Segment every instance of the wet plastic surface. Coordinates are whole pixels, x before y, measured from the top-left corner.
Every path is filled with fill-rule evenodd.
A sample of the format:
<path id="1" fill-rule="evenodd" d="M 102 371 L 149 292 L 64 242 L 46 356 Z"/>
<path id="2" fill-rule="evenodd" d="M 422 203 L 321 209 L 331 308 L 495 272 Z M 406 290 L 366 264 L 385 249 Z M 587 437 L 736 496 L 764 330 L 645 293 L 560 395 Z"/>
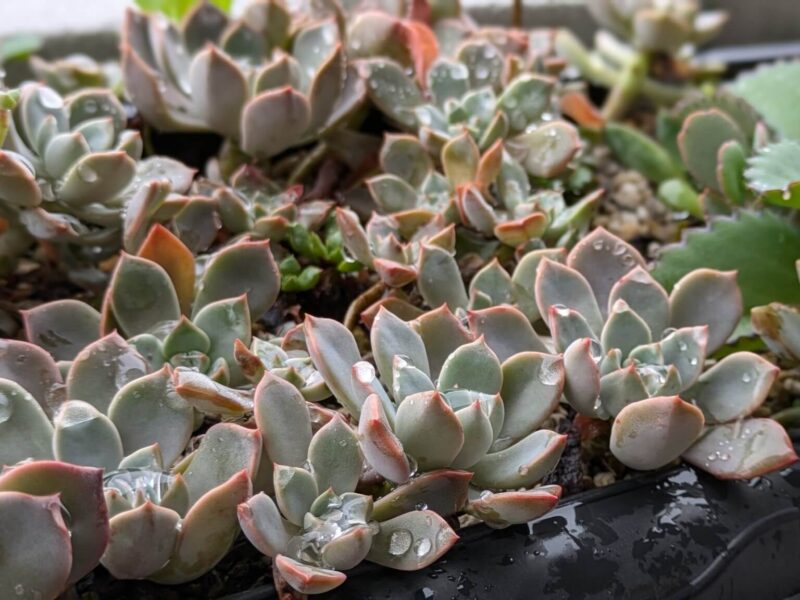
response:
<path id="1" fill-rule="evenodd" d="M 331 600 L 397 600 L 480 599 L 525 600 L 533 598 L 601 598 L 672 599 L 785 598 L 800 592 L 800 468 L 797 464 L 783 471 L 744 482 L 723 482 L 689 467 L 644 476 L 570 498 L 545 517 L 526 525 L 495 532 L 482 526 L 463 530 L 461 540 L 442 560 L 423 571 L 404 573 L 366 563 L 348 573 L 348 580 L 337 590 L 317 598 Z M 273 588 L 264 588 L 230 596 L 227 600 L 267 600 L 276 597 Z"/>

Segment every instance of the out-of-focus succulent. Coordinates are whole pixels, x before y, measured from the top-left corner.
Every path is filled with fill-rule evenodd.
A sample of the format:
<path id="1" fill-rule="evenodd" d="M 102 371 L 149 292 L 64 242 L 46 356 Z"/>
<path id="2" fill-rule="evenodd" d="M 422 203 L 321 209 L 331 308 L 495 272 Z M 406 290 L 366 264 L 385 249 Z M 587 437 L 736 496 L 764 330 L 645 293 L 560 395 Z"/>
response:
<path id="1" fill-rule="evenodd" d="M 564 372 L 561 358 L 549 354 L 524 315 L 508 306 L 469 313 L 470 330 L 465 329 L 445 305 L 408 323 L 382 308 L 372 323 L 371 348 L 377 369 L 360 358 L 353 335 L 336 321 L 308 317 L 304 325 L 310 356 L 337 400 L 357 423 L 362 451 L 370 468 L 394 489 L 375 505 L 378 520 L 399 514 L 400 508 L 424 504 L 443 514 L 463 509 L 496 528 L 532 519 L 552 507 L 560 494 L 558 487 L 533 487 L 558 463 L 566 437 L 539 427 L 556 407 L 562 393 Z M 473 491 L 465 507 L 461 485 L 445 484 L 453 469 L 468 472 L 463 484 L 471 480 Z M 422 479 L 441 482 L 436 497 L 427 494 L 431 483 L 422 484 Z"/>
<path id="2" fill-rule="evenodd" d="M 240 20 L 231 20 L 210 2 L 200 2 L 177 27 L 160 15 L 128 11 L 123 31 L 122 64 L 126 92 L 147 122 L 163 131 L 213 131 L 233 140 L 245 154 L 261 159 L 268 159 L 292 147 L 312 142 L 347 119 L 359 105 L 365 94 L 363 83 L 346 63 L 336 22 L 332 19 L 305 23 L 299 14 L 296 20 L 284 5 L 277 1 L 252 2 Z"/>
<path id="3" fill-rule="evenodd" d="M 339 414 L 312 433 L 312 422 L 306 401 L 294 386 L 272 375 L 265 375 L 255 392 L 255 417 L 263 438 L 265 454 L 274 462 L 273 481 L 275 501 L 262 492 L 238 507 L 240 523 L 249 540 L 262 552 L 271 557 L 278 572 L 292 587 L 303 593 L 322 593 L 339 585 L 347 578 L 342 571 L 352 568 L 365 559 L 402 570 L 420 569 L 437 560 L 454 544 L 458 537 L 443 518 L 433 510 L 400 507 L 396 515 L 387 515 L 385 511 L 374 511 L 373 496 L 354 493 L 364 471 L 364 461 L 357 434 Z"/>
<path id="4" fill-rule="evenodd" d="M 596 33 L 594 47 L 590 52 L 568 29 L 559 31 L 555 43 L 559 52 L 591 82 L 610 88 L 603 110 L 604 117 L 612 119 L 622 116 L 633 101 L 642 95 L 658 103 L 672 104 L 684 94 L 687 86 L 673 83 L 675 79 L 691 83 L 706 76 L 719 74 L 719 66 L 699 63 L 693 60 L 696 47 L 713 39 L 727 22 L 728 14 L 723 10 L 701 11 L 700 0 L 646 0 L 637 2 L 623 3 L 612 0 L 590 0 L 587 6 L 597 22 L 605 29 Z"/>
<path id="5" fill-rule="evenodd" d="M 644 268 L 644 260 L 634 248 L 600 228 L 573 247 L 564 264 L 544 257 L 537 267 L 535 294 L 539 312 L 546 319 L 557 350 L 563 352 L 566 375 L 565 397 L 578 412 L 592 418 L 614 418 L 610 444 L 613 455 L 633 469 L 656 469 L 681 456 L 693 464 L 723 478 L 746 478 L 784 466 L 797 458 L 782 427 L 768 420 L 748 418 L 764 401 L 779 370 L 763 358 L 748 352 L 733 352 L 706 370 L 706 359 L 724 344 L 739 322 L 742 308 L 735 272 L 724 273 L 707 269 L 693 271 L 676 284 L 670 297 Z M 711 448 L 711 440 L 720 441 L 719 447 Z"/>
<path id="6" fill-rule="evenodd" d="M 800 363 L 800 311 L 797 307 L 775 302 L 765 306 L 756 307 L 751 310 L 751 319 L 754 330 L 759 334 L 771 350 L 783 359 L 792 364 Z M 795 263 L 800 279 L 800 261 Z"/>
<path id="7" fill-rule="evenodd" d="M 83 258 L 96 261 L 119 249 L 123 214 L 127 203 L 139 186 L 156 179 L 168 180 L 177 193 L 189 187 L 194 172 L 172 159 L 154 158 L 139 162 L 143 143 L 137 132 L 124 129 L 126 121 L 125 111 L 114 95 L 106 89 L 85 89 L 63 98 L 51 88 L 40 84 L 29 83 L 22 86 L 18 102 L 11 115 L 4 150 L 0 151 L 0 208 L 24 227 L 26 233 L 36 239 L 75 244 L 84 249 Z"/>
<path id="8" fill-rule="evenodd" d="M 6 598 L 44 599 L 55 598 L 93 569 L 101 558 L 109 538 L 108 512 L 103 498 L 102 473 L 100 469 L 76 466 L 49 460 L 44 460 L 7 467 L 0 476 L 0 548 L 4 557 L 0 570 L 0 595 Z M 1 412 L 5 417 L 14 402 L 4 395 Z M 2 379 L 3 386 L 10 383 Z"/>
<path id="9" fill-rule="evenodd" d="M 108 88 L 117 90 L 121 83 L 121 74 L 118 62 L 111 61 L 100 63 L 86 54 L 76 53 L 50 61 L 37 56 L 32 56 L 29 61 L 32 70 L 37 80 L 44 83 L 61 94 L 68 94 L 87 88 Z"/>

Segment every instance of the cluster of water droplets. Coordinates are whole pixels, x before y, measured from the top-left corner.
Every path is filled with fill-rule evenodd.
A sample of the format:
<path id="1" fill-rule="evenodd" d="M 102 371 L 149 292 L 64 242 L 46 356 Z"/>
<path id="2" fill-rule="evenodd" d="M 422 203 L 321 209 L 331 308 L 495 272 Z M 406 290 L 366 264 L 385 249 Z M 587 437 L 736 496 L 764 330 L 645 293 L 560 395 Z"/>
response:
<path id="1" fill-rule="evenodd" d="M 104 479 L 104 488 L 108 490 L 115 490 L 132 505 L 136 504 L 137 496 L 142 496 L 156 504 L 160 504 L 162 500 L 172 485 L 175 478 L 170 473 L 146 469 L 121 469 L 105 474 Z"/>

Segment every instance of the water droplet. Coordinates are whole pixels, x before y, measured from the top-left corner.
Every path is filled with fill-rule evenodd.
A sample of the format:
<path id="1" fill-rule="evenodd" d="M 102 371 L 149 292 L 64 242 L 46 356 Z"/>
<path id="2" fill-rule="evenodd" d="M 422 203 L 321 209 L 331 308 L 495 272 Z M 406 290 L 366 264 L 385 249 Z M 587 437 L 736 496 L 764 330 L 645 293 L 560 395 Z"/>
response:
<path id="1" fill-rule="evenodd" d="M 375 377 L 375 369 L 369 362 L 361 361 L 356 363 L 353 368 L 354 374 L 358 382 L 364 384 L 368 384 L 374 381 Z"/>
<path id="2" fill-rule="evenodd" d="M 599 239 L 594 241 L 592 245 L 595 250 L 599 251 L 603 250 L 604 246 L 604 242 Z"/>
<path id="3" fill-rule="evenodd" d="M 697 357 L 692 357 L 689 362 L 691 366 L 695 366 L 698 364 L 698 360 Z"/>
<path id="4" fill-rule="evenodd" d="M 432 545 L 430 539 L 426 538 L 421 538 L 415 542 L 413 546 L 414 552 L 417 556 L 421 558 L 425 556 L 431 551 Z"/>
<path id="5" fill-rule="evenodd" d="M 747 383 L 751 382 L 752 378 L 750 374 L 748 372 L 744 372 L 742 376 L 742 382 Z"/>
<path id="6" fill-rule="evenodd" d="M 388 548 L 389 553 L 395 556 L 400 556 L 406 553 L 411 547 L 413 539 L 411 532 L 403 528 L 393 531 L 390 537 L 389 550 Z"/>
<path id="7" fill-rule="evenodd" d="M 560 359 L 555 357 L 545 356 L 539 369 L 538 378 L 541 383 L 545 385 L 552 386 L 557 385 L 561 380 L 562 371 L 558 367 L 560 364 Z"/>
<path id="8" fill-rule="evenodd" d="M 791 190 L 788 188 L 783 191 L 782 195 L 782 199 L 785 201 L 790 201 L 792 198 L 792 194 Z"/>
<path id="9" fill-rule="evenodd" d="M 99 177 L 96 171 L 89 166 L 88 164 L 84 163 L 80 163 L 77 168 L 77 172 L 81 180 L 87 183 L 94 183 L 98 181 Z"/>

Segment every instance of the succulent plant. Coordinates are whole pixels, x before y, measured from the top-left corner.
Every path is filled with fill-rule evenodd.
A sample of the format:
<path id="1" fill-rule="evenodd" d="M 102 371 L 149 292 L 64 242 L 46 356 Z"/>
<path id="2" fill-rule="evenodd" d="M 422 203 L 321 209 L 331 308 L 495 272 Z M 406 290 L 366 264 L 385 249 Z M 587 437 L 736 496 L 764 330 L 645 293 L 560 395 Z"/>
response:
<path id="1" fill-rule="evenodd" d="M 584 77 L 593 83 L 610 88 L 603 110 L 605 119 L 614 119 L 622 116 L 633 101 L 642 96 L 658 103 L 672 104 L 685 93 L 687 85 L 676 85 L 669 80 L 676 79 L 688 82 L 719 73 L 719 66 L 696 63 L 693 59 L 694 48 L 711 40 L 721 31 L 728 19 L 727 13 L 721 10 L 701 11 L 701 0 L 646 0 L 638 2 L 623 3 L 612 0 L 590 0 L 587 5 L 593 17 L 603 29 L 595 34 L 594 48 L 590 52 L 569 30 L 560 30 L 555 43 L 559 53 L 581 72 Z"/>
<path id="2" fill-rule="evenodd" d="M 365 559 L 402 570 L 412 570 L 425 567 L 435 561 L 451 547 L 458 537 L 443 518 L 432 510 L 412 510 L 390 517 L 374 509 L 373 496 L 354 492 L 365 468 L 357 433 L 338 414 L 312 434 L 312 422 L 306 401 L 296 388 L 286 381 L 272 375 L 265 375 L 255 393 L 255 418 L 264 440 L 264 451 L 274 464 L 272 474 L 275 500 L 262 492 L 239 506 L 239 520 L 248 539 L 262 552 L 270 556 L 279 575 L 299 592 L 313 594 L 327 591 L 341 584 L 347 576 L 340 571 L 351 569 Z"/>
<path id="3" fill-rule="evenodd" d="M 753 328 L 762 338 L 769 348 L 782 359 L 792 364 L 800 363 L 800 310 L 795 306 L 777 302 L 764 306 L 756 307 L 751 310 L 751 319 Z M 795 265 L 800 279 L 800 260 Z"/>
<path id="4" fill-rule="evenodd" d="M 51 242 L 72 244 L 83 248 L 82 259 L 94 262 L 119 249 L 123 216 L 126 205 L 138 186 L 152 180 L 163 179 L 170 182 L 174 191 L 180 192 L 191 183 L 193 172 L 172 159 L 157 157 L 138 162 L 142 151 L 142 140 L 137 132 L 125 129 L 126 117 L 122 105 L 108 89 L 85 89 L 63 98 L 50 87 L 29 82 L 20 88 L 18 102 L 11 114 L 4 150 L 0 151 L 3 175 L 0 181 L 0 210 L 22 228 L 20 234 Z"/>
<path id="5" fill-rule="evenodd" d="M 727 355 L 705 371 L 706 359 L 725 343 L 740 321 L 742 306 L 735 273 L 703 269 L 692 272 L 675 285 L 670 297 L 646 271 L 643 259 L 633 247 L 602 229 L 597 229 L 571 249 L 564 264 L 545 257 L 538 264 L 534 286 L 539 313 L 545 317 L 557 350 L 564 353 L 565 397 L 577 412 L 592 418 L 613 419 L 610 449 L 621 462 L 634 469 L 656 469 L 680 457 L 721 478 L 748 478 L 783 466 L 797 457 L 781 425 L 765 419 L 749 418 L 765 399 L 779 370 L 760 356 L 745 351 Z"/>
<path id="6" fill-rule="evenodd" d="M 418 501 L 413 500 L 420 487 L 412 476 L 417 471 L 430 474 L 455 469 L 472 473 L 473 498 L 464 509 L 493 526 L 501 527 L 531 519 L 553 505 L 559 494 L 556 490 L 532 488 L 556 465 L 564 446 L 565 436 L 538 428 L 557 406 L 563 387 L 563 365 L 560 358 L 549 354 L 524 315 L 508 306 L 469 313 L 470 330 L 465 329 L 445 305 L 408 323 L 382 308 L 372 323 L 371 348 L 377 369 L 360 358 L 352 333 L 335 321 L 308 317 L 304 325 L 310 355 L 334 396 L 359 426 L 360 443 L 368 465 L 382 478 L 396 487 L 389 495 L 413 507 Z M 444 491 L 437 501 L 460 508 Z M 382 499 L 375 507 L 379 514 L 387 506 Z"/>
<path id="7" fill-rule="evenodd" d="M 100 63 L 90 56 L 82 53 L 75 53 L 53 60 L 46 60 L 38 56 L 32 56 L 29 60 L 30 66 L 37 80 L 42 82 L 62 95 L 69 94 L 87 88 L 110 88 L 115 90 L 119 87 L 121 80 L 121 74 L 119 64 L 112 61 Z"/>
<path id="8" fill-rule="evenodd" d="M 149 124 L 163 131 L 213 131 L 231 140 L 246 154 L 263 160 L 273 157 L 290 148 L 312 142 L 347 119 L 358 107 L 364 95 L 363 83 L 346 64 L 337 25 L 332 18 L 310 23 L 299 16 L 295 19 L 281 2 L 272 0 L 251 2 L 241 19 L 232 20 L 210 2 L 199 2 L 177 27 L 160 15 L 128 11 L 123 30 L 122 55 L 123 78 L 127 95 Z"/>

